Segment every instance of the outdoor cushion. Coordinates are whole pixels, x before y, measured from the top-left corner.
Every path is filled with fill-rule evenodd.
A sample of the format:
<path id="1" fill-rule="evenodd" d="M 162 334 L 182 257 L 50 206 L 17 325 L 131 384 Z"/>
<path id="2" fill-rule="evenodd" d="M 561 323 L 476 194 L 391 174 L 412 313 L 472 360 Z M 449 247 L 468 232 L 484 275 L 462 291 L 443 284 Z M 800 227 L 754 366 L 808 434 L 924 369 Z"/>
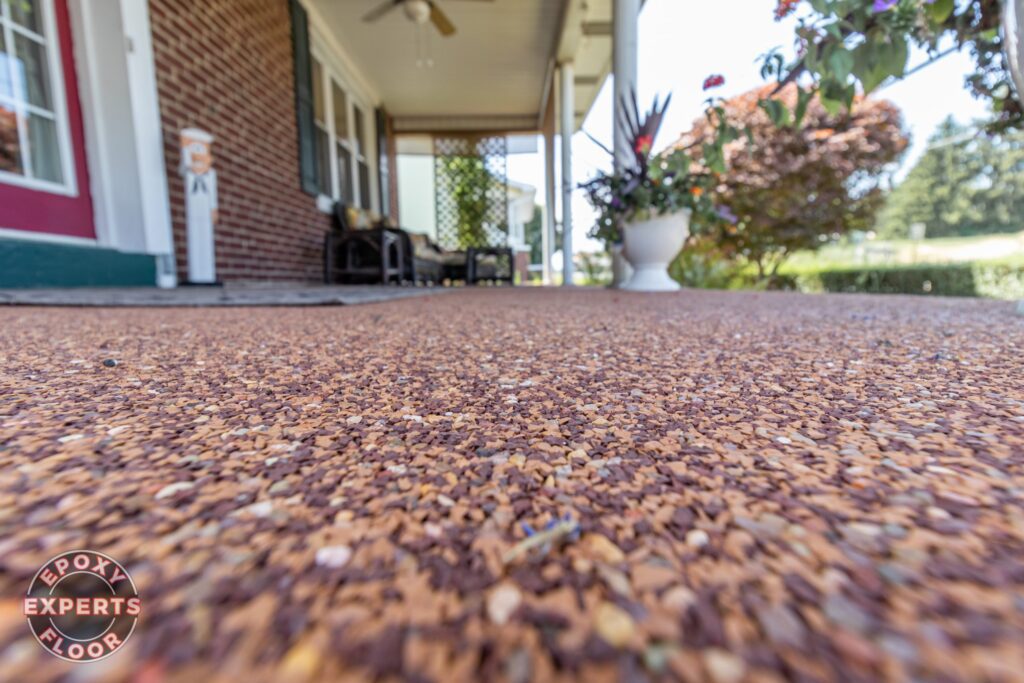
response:
<path id="1" fill-rule="evenodd" d="M 408 233 L 411 244 L 413 249 L 414 257 L 419 260 L 446 265 L 464 265 L 466 256 L 465 252 L 457 251 L 444 251 L 436 245 L 432 243 L 427 235 L 420 233 Z"/>

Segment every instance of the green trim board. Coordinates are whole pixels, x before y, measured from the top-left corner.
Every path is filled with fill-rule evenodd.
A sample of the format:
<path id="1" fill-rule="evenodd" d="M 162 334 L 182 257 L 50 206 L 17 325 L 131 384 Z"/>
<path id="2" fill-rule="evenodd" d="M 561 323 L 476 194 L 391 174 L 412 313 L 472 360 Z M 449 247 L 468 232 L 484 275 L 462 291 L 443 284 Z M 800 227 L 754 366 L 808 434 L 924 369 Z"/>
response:
<path id="1" fill-rule="evenodd" d="M 0 288 L 139 286 L 156 286 L 156 256 L 126 253 L 107 248 L 15 239 L 0 238 Z"/>

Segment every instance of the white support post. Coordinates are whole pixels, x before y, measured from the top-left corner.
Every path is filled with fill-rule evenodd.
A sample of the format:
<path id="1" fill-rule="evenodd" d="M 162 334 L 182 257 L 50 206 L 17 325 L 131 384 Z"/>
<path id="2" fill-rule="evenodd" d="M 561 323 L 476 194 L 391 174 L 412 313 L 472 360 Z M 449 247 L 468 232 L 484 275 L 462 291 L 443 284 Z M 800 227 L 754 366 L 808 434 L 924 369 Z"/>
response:
<path id="1" fill-rule="evenodd" d="M 554 121 L 544 135 L 545 159 L 545 208 L 542 241 L 543 285 L 549 285 L 553 282 L 552 255 L 554 248 L 554 242 L 556 219 L 555 211 L 556 207 L 555 150 Z"/>
<path id="2" fill-rule="evenodd" d="M 1003 6 L 1003 36 L 1006 59 L 1015 89 L 1018 97 L 1024 97 L 1024 0 L 1007 0 Z M 1024 299 L 1017 301 L 1017 313 L 1024 317 Z"/>
<path id="3" fill-rule="evenodd" d="M 573 184 L 572 159 L 572 140 L 575 129 L 574 74 L 573 62 L 565 62 L 560 65 L 560 81 L 561 157 L 563 256 L 563 286 L 572 286 L 574 272 L 572 238 L 572 206 Z"/>
<path id="4" fill-rule="evenodd" d="M 640 0 L 613 0 L 613 57 L 614 101 L 613 112 L 615 164 L 616 171 L 631 163 L 633 156 L 631 144 L 621 126 L 623 103 L 631 100 L 637 88 L 638 58 L 638 20 L 640 8 Z"/>
<path id="5" fill-rule="evenodd" d="M 125 252 L 151 254 L 157 257 L 157 284 L 162 287 L 174 287 L 176 283 L 169 198 L 149 15 L 147 0 L 92 0 L 68 3 L 75 36 L 76 63 L 83 115 L 91 194 L 93 199 L 98 244 Z"/>

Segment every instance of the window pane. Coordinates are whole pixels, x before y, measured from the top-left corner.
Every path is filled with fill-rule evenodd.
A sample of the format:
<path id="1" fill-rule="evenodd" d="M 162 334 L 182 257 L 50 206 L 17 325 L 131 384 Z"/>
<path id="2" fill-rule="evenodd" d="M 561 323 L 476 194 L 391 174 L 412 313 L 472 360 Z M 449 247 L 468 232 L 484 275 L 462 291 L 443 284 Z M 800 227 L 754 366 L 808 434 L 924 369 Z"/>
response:
<path id="1" fill-rule="evenodd" d="M 360 196 L 360 207 L 367 210 L 371 209 L 372 204 L 370 195 L 369 172 L 368 165 L 364 162 L 358 162 Z"/>
<path id="2" fill-rule="evenodd" d="M 14 22 L 37 33 L 42 34 L 42 19 L 38 0 L 5 0 L 10 9 L 10 15 Z"/>
<path id="3" fill-rule="evenodd" d="M 322 194 L 331 195 L 330 181 L 331 177 L 330 172 L 330 145 L 327 131 L 317 126 L 316 129 L 316 147 L 318 180 L 318 186 Z"/>
<path id="4" fill-rule="evenodd" d="M 348 138 L 349 134 L 347 115 L 347 98 L 344 92 L 336 83 L 332 81 L 332 89 L 333 111 L 335 127 L 334 129 L 335 135 L 341 138 Z"/>
<path id="5" fill-rule="evenodd" d="M 327 122 L 323 88 L 322 67 L 318 61 L 312 60 L 312 78 L 314 109 L 314 115 L 316 122 L 325 127 Z"/>
<path id="6" fill-rule="evenodd" d="M 338 163 L 339 185 L 341 195 L 340 199 L 348 206 L 353 205 L 354 195 L 352 172 L 352 157 L 349 151 L 344 147 L 338 144 L 337 148 L 338 156 Z"/>
<path id="7" fill-rule="evenodd" d="M 17 122 L 17 116 L 13 110 L 0 105 L 0 171 L 18 174 L 23 174 L 22 161 Z"/>
<path id="8" fill-rule="evenodd" d="M 15 35 L 16 54 L 15 63 L 15 97 L 28 102 L 43 109 L 52 110 L 50 86 L 45 47 L 22 35 Z"/>
<path id="9" fill-rule="evenodd" d="M 13 97 L 13 85 L 10 78 L 10 61 L 12 57 L 8 52 L 3 32 L 0 30 L 0 95 L 9 97 Z"/>
<path id="10" fill-rule="evenodd" d="M 33 114 L 29 116 L 29 140 L 33 177 L 58 183 L 63 181 L 63 177 L 56 124 L 53 120 Z"/>
<path id="11" fill-rule="evenodd" d="M 355 139 L 356 137 L 356 153 L 359 155 L 366 155 L 366 148 L 364 140 L 364 119 L 362 111 L 359 107 L 354 107 Z"/>

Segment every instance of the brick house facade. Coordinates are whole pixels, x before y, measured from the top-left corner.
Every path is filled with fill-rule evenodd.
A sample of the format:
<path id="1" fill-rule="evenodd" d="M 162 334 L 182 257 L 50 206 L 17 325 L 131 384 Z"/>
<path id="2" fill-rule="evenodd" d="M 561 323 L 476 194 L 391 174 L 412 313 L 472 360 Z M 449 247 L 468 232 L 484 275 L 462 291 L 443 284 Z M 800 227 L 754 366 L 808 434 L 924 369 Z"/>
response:
<path id="1" fill-rule="evenodd" d="M 111 0 L 83 3 L 73 0 L 23 0 L 27 10 L 15 12 L 0 2 L 0 69 L 19 63 L 12 36 L 31 39 L 45 52 L 47 72 L 13 98 L 0 93 L 0 286 L 173 285 L 188 280 L 185 186 L 181 173 L 180 131 L 194 127 L 212 134 L 218 204 L 213 246 L 216 276 L 219 282 L 260 281 L 322 282 L 323 250 L 332 201 L 339 198 L 374 215 L 392 210 L 395 178 L 377 176 L 386 163 L 375 152 L 394 153 L 376 99 L 345 86 L 350 120 L 359 119 L 361 131 L 330 131 L 331 164 L 336 170 L 341 149 L 349 149 L 350 176 L 363 179 L 365 187 L 342 190 L 332 171 L 309 186 L 303 166 L 311 161 L 312 111 L 297 101 L 299 69 L 309 82 L 313 46 L 303 0 Z M 33 176 L 29 143 L 17 118 L 25 110 L 44 114 L 56 123 L 52 159 L 40 158 Z M 332 88 L 343 81 L 319 49 L 321 76 Z M 63 84 L 50 103 L 31 101 L 47 82 Z M 304 113 L 310 117 L 300 155 L 300 122 Z M 389 189 L 392 199 L 381 212 L 380 185 Z M 296 44 L 296 18 L 306 36 L 302 45 Z"/>
<path id="2" fill-rule="evenodd" d="M 322 275 L 323 234 L 330 224 L 326 215 L 317 209 L 315 198 L 301 190 L 296 116 L 291 23 L 288 0 L 150 0 L 150 16 L 173 230 L 179 279 L 184 280 L 185 244 L 184 188 L 179 172 L 179 131 L 192 125 L 212 132 L 221 200 L 215 250 L 218 277 L 225 281 L 254 280 L 317 281 Z"/>

